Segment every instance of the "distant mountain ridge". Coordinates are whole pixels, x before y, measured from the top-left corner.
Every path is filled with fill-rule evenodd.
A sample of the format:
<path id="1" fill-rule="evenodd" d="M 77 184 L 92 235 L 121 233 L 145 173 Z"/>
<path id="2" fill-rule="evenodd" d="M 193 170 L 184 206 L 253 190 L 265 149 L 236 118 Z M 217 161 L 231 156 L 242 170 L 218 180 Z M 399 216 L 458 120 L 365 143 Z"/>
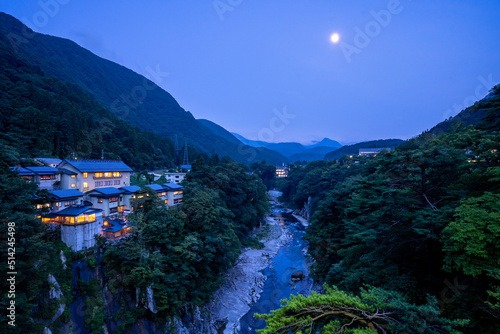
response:
<path id="1" fill-rule="evenodd" d="M 273 156 L 272 150 L 262 154 L 260 150 L 251 155 L 245 155 L 239 145 L 217 135 L 195 119 L 191 113 L 183 109 L 172 96 L 150 80 L 118 64 L 102 58 L 83 48 L 70 40 L 37 33 L 25 26 L 17 19 L 0 11 L 0 34 L 10 42 L 10 52 L 17 54 L 30 64 L 38 67 L 46 74 L 70 84 L 74 84 L 93 97 L 104 107 L 131 125 L 155 133 L 172 140 L 177 136 L 179 143 L 186 142 L 197 150 L 208 154 L 217 153 L 221 156 L 227 155 L 238 162 L 249 163 L 266 159 L 271 163 L 283 163 L 281 155 Z M 155 75 L 161 79 L 161 69 Z"/>
<path id="2" fill-rule="evenodd" d="M 293 142 L 271 143 L 263 141 L 256 141 L 248 139 L 234 132 L 232 134 L 244 144 L 254 147 L 263 147 L 280 153 L 286 157 L 292 162 L 303 160 L 307 161 L 322 160 L 325 154 L 343 146 L 339 142 L 326 138 L 316 143 L 309 145 L 304 145 L 299 143 Z"/>

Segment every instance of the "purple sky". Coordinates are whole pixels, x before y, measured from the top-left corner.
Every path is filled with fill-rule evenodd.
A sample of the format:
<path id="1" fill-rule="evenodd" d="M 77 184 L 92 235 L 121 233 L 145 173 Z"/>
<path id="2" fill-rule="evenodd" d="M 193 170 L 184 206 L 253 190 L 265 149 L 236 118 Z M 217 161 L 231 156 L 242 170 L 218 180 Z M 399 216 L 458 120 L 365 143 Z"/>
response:
<path id="1" fill-rule="evenodd" d="M 206 118 L 249 138 L 272 141 L 295 141 L 306 143 L 328 137 L 345 143 L 380 138 L 411 138 L 483 97 L 493 85 L 500 82 L 500 1 L 402 0 L 367 1 L 305 0 L 275 0 L 261 1 L 239 0 L 149 0 L 145 1 L 115 0 L 98 1 L 56 0 L 26 1 L 0 1 L 0 10 L 17 17 L 35 31 L 70 39 L 100 56 L 116 62 L 144 75 L 154 69 L 170 73 L 156 82 L 175 97 L 182 107 L 192 112 L 196 118 Z M 340 43 L 330 43 L 330 35 L 335 32 L 340 33 Z"/>

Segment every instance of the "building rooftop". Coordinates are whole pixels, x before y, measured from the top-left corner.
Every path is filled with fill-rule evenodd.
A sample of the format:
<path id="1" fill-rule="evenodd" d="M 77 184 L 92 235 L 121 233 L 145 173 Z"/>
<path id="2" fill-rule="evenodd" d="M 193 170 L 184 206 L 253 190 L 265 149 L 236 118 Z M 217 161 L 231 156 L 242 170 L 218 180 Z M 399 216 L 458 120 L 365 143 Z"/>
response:
<path id="1" fill-rule="evenodd" d="M 166 190 L 164 186 L 162 185 L 154 184 L 150 184 L 145 186 L 148 187 L 158 192 L 161 191 L 162 191 Z"/>
<path id="2" fill-rule="evenodd" d="M 128 226 L 126 222 L 120 219 L 115 219 L 105 218 L 104 221 L 103 232 L 118 232 L 127 228 L 128 228 Z"/>
<path id="3" fill-rule="evenodd" d="M 38 175 L 50 175 L 59 174 L 63 172 L 57 168 L 51 167 L 27 167 L 25 168 L 31 171 Z"/>
<path id="4" fill-rule="evenodd" d="M 119 189 L 125 192 L 130 193 L 134 193 L 140 190 L 141 188 L 138 186 L 123 186 L 125 187 L 120 187 Z"/>
<path id="5" fill-rule="evenodd" d="M 11 171 L 18 173 L 21 176 L 33 176 L 36 174 L 30 170 L 27 169 L 22 167 L 10 167 Z"/>
<path id="6" fill-rule="evenodd" d="M 62 160 L 61 159 L 53 158 L 35 158 L 35 160 L 43 163 L 50 164 L 58 164 L 62 162 Z"/>
<path id="7" fill-rule="evenodd" d="M 168 184 L 163 184 L 163 187 L 166 188 L 168 189 L 166 190 L 183 190 L 183 187 L 177 184 L 173 183 L 166 183 Z"/>
<path id="8" fill-rule="evenodd" d="M 88 195 L 94 197 L 99 197 L 114 196 L 123 194 L 123 191 L 119 189 L 112 187 L 106 187 L 102 188 L 96 188 L 85 193 Z"/>
<path id="9" fill-rule="evenodd" d="M 65 159 L 60 165 L 68 164 L 72 166 L 81 172 L 130 172 L 134 171 L 131 168 L 121 161 L 109 160 L 77 160 Z"/>
<path id="10" fill-rule="evenodd" d="M 74 189 L 68 189 L 66 190 L 59 190 L 49 191 L 49 192 L 54 198 L 59 199 L 64 199 L 78 197 L 84 196 L 84 193 Z"/>
<path id="11" fill-rule="evenodd" d="M 53 218 L 59 216 L 63 216 L 76 217 L 82 214 L 91 214 L 96 213 L 104 211 L 100 209 L 91 208 L 83 206 L 71 206 L 69 207 L 57 212 L 49 214 L 49 217 Z"/>

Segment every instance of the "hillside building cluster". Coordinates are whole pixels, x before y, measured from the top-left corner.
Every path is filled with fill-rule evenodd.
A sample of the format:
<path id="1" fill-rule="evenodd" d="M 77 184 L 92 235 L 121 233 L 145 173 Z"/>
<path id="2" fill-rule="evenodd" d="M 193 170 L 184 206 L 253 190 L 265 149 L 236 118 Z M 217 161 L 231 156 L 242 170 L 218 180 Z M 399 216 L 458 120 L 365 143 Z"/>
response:
<path id="1" fill-rule="evenodd" d="M 59 225 L 61 229 L 61 239 L 76 252 L 95 246 L 95 235 L 100 235 L 107 239 L 117 239 L 128 235 L 131 228 L 126 216 L 134 211 L 133 199 L 140 195 L 141 187 L 130 185 L 130 176 L 134 171 L 121 161 L 98 160 L 83 160 L 73 159 L 65 160 L 40 158 L 34 159 L 46 166 L 20 167 L 10 167 L 21 177 L 28 181 L 37 183 L 40 189 L 46 189 L 50 195 L 47 203 L 37 204 L 37 209 L 41 212 L 40 217 L 44 223 Z M 175 207 L 182 203 L 183 197 L 183 187 L 177 181 L 161 185 L 153 184 L 147 186 L 156 192 L 166 207 Z"/>

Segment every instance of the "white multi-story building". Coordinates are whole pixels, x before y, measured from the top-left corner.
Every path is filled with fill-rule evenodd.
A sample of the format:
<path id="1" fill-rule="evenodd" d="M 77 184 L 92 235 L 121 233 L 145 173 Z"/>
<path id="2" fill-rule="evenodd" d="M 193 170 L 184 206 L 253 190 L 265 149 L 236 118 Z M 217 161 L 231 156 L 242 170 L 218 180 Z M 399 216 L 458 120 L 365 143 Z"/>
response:
<path id="1" fill-rule="evenodd" d="M 67 177 L 63 177 L 62 189 L 76 189 L 85 192 L 98 188 L 111 187 L 115 187 L 117 188 L 130 185 L 130 175 L 133 170 L 124 163 L 120 161 L 98 160 L 70 160 L 63 160 L 58 166 L 58 168 L 72 174 Z"/>
<path id="2" fill-rule="evenodd" d="M 185 178 L 186 177 L 186 173 L 174 172 L 168 172 L 164 174 L 168 183 L 173 183 L 178 184 L 182 182 Z"/>

